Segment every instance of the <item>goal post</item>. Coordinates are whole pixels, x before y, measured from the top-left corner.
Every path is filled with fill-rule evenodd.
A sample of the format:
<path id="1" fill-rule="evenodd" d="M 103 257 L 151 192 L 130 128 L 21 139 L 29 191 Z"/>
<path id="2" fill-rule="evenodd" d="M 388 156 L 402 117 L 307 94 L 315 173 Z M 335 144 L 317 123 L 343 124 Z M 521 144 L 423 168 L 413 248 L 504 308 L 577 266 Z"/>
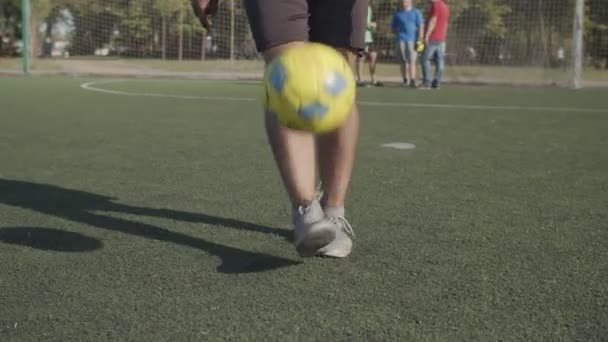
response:
<path id="1" fill-rule="evenodd" d="M 573 42 L 572 47 L 573 51 L 572 72 L 571 87 L 574 89 L 579 89 L 583 87 L 583 65 L 584 47 L 583 43 L 584 37 L 584 0 L 576 0 L 575 7 L 575 11 L 573 29 Z"/>
<path id="2" fill-rule="evenodd" d="M 30 16 L 30 0 L 21 0 L 21 9 L 22 17 L 21 15 L 22 25 L 22 69 L 25 74 L 29 74 L 31 66 L 31 60 L 30 37 L 30 32 L 29 28 L 31 27 Z"/>

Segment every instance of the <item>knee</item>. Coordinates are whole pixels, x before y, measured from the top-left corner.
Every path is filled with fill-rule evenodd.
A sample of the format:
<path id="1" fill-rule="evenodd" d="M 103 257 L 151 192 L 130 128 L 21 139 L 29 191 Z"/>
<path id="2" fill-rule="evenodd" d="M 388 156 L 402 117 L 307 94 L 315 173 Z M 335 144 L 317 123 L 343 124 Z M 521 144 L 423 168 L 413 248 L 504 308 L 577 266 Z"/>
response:
<path id="1" fill-rule="evenodd" d="M 375 52 L 371 52 L 370 55 L 370 63 L 375 64 L 377 60 L 377 53 Z"/>

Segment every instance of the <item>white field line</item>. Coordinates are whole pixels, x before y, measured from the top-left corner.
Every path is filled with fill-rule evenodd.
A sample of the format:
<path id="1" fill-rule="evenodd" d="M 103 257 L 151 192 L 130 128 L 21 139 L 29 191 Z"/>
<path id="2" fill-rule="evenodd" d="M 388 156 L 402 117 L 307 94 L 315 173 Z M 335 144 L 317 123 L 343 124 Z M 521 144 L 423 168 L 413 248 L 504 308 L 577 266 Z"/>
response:
<path id="1" fill-rule="evenodd" d="M 125 82 L 127 81 L 119 81 L 113 80 L 111 81 L 100 81 L 83 83 L 79 86 L 83 89 L 91 91 L 121 96 L 142 97 L 154 97 L 169 98 L 193 100 L 222 101 L 257 101 L 253 98 L 239 97 L 226 97 L 204 96 L 176 95 L 157 93 L 147 93 L 127 92 L 123 91 L 106 89 L 97 87 L 97 85 Z"/>
<path id="2" fill-rule="evenodd" d="M 359 101 L 360 105 L 374 106 L 395 107 L 433 108 L 446 109 L 458 109 L 481 110 L 496 110 L 519 111 L 533 111 L 556 112 L 578 112 L 601 113 L 608 113 L 608 109 L 583 108 L 571 107 L 557 107 L 535 106 L 504 106 L 482 105 L 444 104 L 407 103 L 389 102 Z"/>
<path id="3" fill-rule="evenodd" d="M 418 103 L 365 101 L 358 101 L 358 104 L 363 106 L 382 107 L 421 108 L 455 109 L 478 110 L 494 110 L 517 111 L 567 112 L 606 113 L 608 113 L 608 109 L 565 107 L 535 106 L 504 106 L 482 105 L 454 104 L 440 104 Z M 243 101 L 248 102 L 257 101 L 257 98 L 243 97 L 198 96 L 194 95 L 176 95 L 160 93 L 147 93 L 129 92 L 102 88 L 98 85 L 126 82 L 126 80 L 110 80 L 106 81 L 96 81 L 83 83 L 79 87 L 85 90 L 114 95 L 136 97 L 152 97 L 210 101 Z"/>

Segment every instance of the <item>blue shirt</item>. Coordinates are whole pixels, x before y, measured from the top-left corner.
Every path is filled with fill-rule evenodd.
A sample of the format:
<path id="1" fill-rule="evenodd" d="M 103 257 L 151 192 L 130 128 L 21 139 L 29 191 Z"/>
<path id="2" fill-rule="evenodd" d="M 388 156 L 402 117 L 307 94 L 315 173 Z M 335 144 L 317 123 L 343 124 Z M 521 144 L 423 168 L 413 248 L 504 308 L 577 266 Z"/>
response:
<path id="1" fill-rule="evenodd" d="M 400 10 L 396 11 L 392 19 L 391 23 L 391 27 L 396 33 L 397 40 L 401 41 L 412 42 L 417 41 L 419 32 L 418 31 L 419 26 L 423 24 L 423 18 L 421 12 L 413 7 L 409 10 Z"/>

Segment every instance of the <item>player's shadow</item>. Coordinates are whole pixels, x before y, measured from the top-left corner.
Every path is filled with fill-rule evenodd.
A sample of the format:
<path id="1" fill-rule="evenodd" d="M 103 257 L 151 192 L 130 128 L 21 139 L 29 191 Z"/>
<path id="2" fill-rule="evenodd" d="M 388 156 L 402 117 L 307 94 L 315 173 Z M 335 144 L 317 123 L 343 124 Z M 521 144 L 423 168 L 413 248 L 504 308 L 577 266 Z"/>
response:
<path id="1" fill-rule="evenodd" d="M 49 228 L 35 227 L 2 227 L 0 230 L 0 242 L 10 244 L 26 246 L 42 250 L 65 252 L 87 252 L 99 249 L 104 245 L 100 240 L 86 236 L 82 234 L 78 233 Z"/>
<path id="2" fill-rule="evenodd" d="M 165 209 L 148 208 L 127 205 L 113 202 L 114 198 L 82 191 L 67 189 L 52 185 L 4 179 L 0 179 L 0 204 L 27 209 L 95 227 L 151 239 L 170 242 L 199 249 L 219 257 L 223 263 L 217 268 L 219 272 L 234 273 L 260 272 L 298 264 L 296 261 L 260 253 L 251 252 L 240 249 L 219 244 L 162 228 L 149 224 L 103 215 L 98 212 L 112 212 L 137 215 L 143 215 L 192 222 L 197 222 L 243 230 L 273 234 L 290 240 L 291 236 L 287 230 L 279 229 L 233 219 L 195 213 Z M 12 239 L 16 241 L 28 241 L 21 239 Z M 22 232 L 12 232 L 18 236 Z"/>

